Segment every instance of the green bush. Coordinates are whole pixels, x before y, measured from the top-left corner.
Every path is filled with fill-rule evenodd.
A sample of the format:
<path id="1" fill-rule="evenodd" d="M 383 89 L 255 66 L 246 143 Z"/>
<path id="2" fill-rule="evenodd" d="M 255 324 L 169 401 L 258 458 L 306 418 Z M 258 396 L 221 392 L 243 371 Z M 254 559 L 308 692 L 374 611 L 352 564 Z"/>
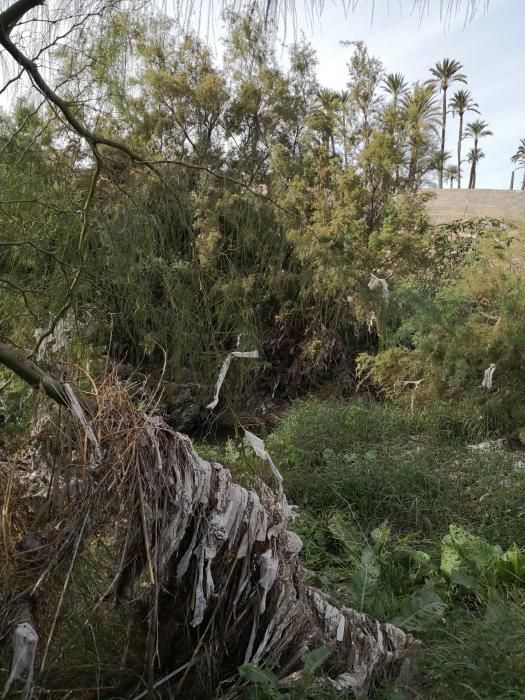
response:
<path id="1" fill-rule="evenodd" d="M 510 432 L 525 425 L 523 355 L 525 343 L 525 288 L 523 284 L 524 254 L 522 239 L 497 231 L 474 247 L 461 266 L 436 289 L 429 289 L 420 281 L 399 289 L 395 303 L 402 309 L 402 320 L 396 328 L 384 333 L 384 348 L 377 356 L 361 355 L 358 359 L 358 368 L 364 381 L 366 377 L 389 398 L 397 397 L 406 403 L 413 401 L 418 408 L 439 401 L 467 402 L 476 407 L 490 431 Z M 493 389 L 489 392 L 481 388 L 484 371 L 493 362 L 496 366 Z M 406 387 L 406 380 L 422 380 L 416 391 Z"/>

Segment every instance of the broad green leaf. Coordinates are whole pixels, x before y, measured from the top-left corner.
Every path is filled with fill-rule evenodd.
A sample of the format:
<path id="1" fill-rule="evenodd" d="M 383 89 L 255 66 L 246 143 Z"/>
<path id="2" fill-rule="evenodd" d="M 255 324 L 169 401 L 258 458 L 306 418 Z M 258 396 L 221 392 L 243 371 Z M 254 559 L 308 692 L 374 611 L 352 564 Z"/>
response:
<path id="1" fill-rule="evenodd" d="M 498 579 L 506 583 L 521 585 L 525 584 L 525 553 L 519 550 L 516 545 L 514 545 L 506 551 L 499 563 L 498 572 Z"/>
<path id="2" fill-rule="evenodd" d="M 407 599 L 402 603 L 400 613 L 391 622 L 406 631 L 413 632 L 420 632 L 430 627 L 443 616 L 447 606 L 437 593 L 432 588 L 428 587 L 415 592 Z"/>
<path id="3" fill-rule="evenodd" d="M 341 544 L 349 558 L 354 562 L 359 561 L 363 544 L 362 538 L 353 525 L 349 523 L 347 518 L 340 512 L 335 512 L 330 517 L 328 521 L 328 528 L 332 536 Z"/>
<path id="4" fill-rule="evenodd" d="M 362 552 L 361 561 L 351 577 L 351 584 L 350 589 L 354 606 L 357 610 L 364 611 L 375 599 L 379 585 L 380 574 L 380 570 L 376 562 L 376 558 L 373 551 L 370 547 L 366 547 Z"/>
<path id="5" fill-rule="evenodd" d="M 278 680 L 277 676 L 267 669 L 262 668 L 254 664 L 249 663 L 244 665 L 239 668 L 240 675 L 257 688 L 262 691 L 261 698 L 269 698 L 272 700 L 284 700 L 287 696 L 280 693 Z"/>
<path id="6" fill-rule="evenodd" d="M 443 538 L 441 552 L 441 561 L 440 565 L 441 571 L 450 577 L 455 571 L 459 570 L 461 564 L 462 558 L 454 544 L 451 537 L 448 535 Z"/>
<path id="7" fill-rule="evenodd" d="M 305 675 L 313 676 L 330 656 L 332 652 L 328 647 L 323 646 L 309 652 L 305 657 L 304 670 Z"/>

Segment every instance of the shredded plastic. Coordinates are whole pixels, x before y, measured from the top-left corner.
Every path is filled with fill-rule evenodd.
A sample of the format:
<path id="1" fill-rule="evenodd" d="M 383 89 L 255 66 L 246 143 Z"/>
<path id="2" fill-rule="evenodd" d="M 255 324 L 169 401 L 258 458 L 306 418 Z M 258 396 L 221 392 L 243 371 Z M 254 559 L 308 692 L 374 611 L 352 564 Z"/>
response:
<path id="1" fill-rule="evenodd" d="M 19 680 L 23 680 L 23 674 L 27 672 L 26 679 L 22 695 L 22 700 L 30 700 L 33 693 L 33 685 L 34 665 L 38 640 L 38 636 L 35 630 L 31 624 L 26 621 L 17 625 L 14 632 L 13 645 L 13 658 L 9 675 L 4 687 L 2 698 L 6 698 L 9 691 L 14 681 Z"/>
<path id="2" fill-rule="evenodd" d="M 371 273 L 371 277 L 368 286 L 371 291 L 375 290 L 381 287 L 384 298 L 388 298 L 390 294 L 388 285 L 387 281 L 383 278 L 378 278 L 375 274 Z"/>
<path id="3" fill-rule="evenodd" d="M 225 359 L 221 368 L 216 384 L 214 398 L 207 406 L 206 409 L 212 410 L 217 406 L 221 389 L 225 379 L 230 365 L 234 357 L 238 358 L 255 359 L 259 359 L 259 354 L 257 350 L 253 351 L 245 351 L 247 352 L 236 351 L 229 353 Z"/>
<path id="4" fill-rule="evenodd" d="M 263 440 L 254 434 L 247 430 L 244 430 L 245 437 L 257 456 L 270 465 L 272 471 L 278 482 L 278 487 L 281 494 L 282 488 L 283 477 L 275 465 L 271 457 L 265 448 L 265 444 Z"/>
<path id="5" fill-rule="evenodd" d="M 83 427 L 89 440 L 92 444 L 94 449 L 93 454 L 94 459 L 91 460 L 91 466 L 94 467 L 102 461 L 102 455 L 99 443 L 92 428 L 86 418 L 83 410 L 75 394 L 68 383 L 64 384 L 64 388 L 67 394 L 70 408 Z"/>
<path id="6" fill-rule="evenodd" d="M 482 382 L 481 387 L 488 391 L 492 390 L 493 386 L 493 376 L 496 369 L 496 364 L 491 363 L 484 373 L 484 377 Z"/>

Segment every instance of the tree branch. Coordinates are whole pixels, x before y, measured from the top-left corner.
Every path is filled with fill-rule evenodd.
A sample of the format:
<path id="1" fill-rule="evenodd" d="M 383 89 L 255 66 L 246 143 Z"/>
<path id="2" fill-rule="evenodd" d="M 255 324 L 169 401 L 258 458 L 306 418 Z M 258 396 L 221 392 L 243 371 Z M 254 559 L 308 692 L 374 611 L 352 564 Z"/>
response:
<path id="1" fill-rule="evenodd" d="M 35 63 L 19 50 L 11 40 L 9 35 L 12 28 L 21 17 L 31 9 L 44 3 L 39 0 L 19 0 L 0 15 L 0 44 L 23 69 L 27 72 L 36 88 L 41 92 L 44 97 L 62 113 L 71 128 L 79 135 L 85 139 L 95 153 L 98 145 L 103 145 L 120 151 L 126 154 L 133 162 L 142 163 L 151 170 L 161 179 L 161 174 L 153 165 L 126 145 L 118 141 L 104 137 L 91 130 L 79 119 L 73 114 L 70 103 L 63 99 L 47 84 Z"/>
<path id="2" fill-rule="evenodd" d="M 9 35 L 11 31 L 24 15 L 34 8 L 45 4 L 45 0 L 18 0 L 0 14 L 0 28 Z"/>
<path id="3" fill-rule="evenodd" d="M 69 407 L 70 405 L 67 392 L 62 382 L 43 372 L 38 366 L 9 344 L 0 342 L 0 362 L 16 374 L 32 387 L 41 387 L 46 394 L 58 404 Z"/>

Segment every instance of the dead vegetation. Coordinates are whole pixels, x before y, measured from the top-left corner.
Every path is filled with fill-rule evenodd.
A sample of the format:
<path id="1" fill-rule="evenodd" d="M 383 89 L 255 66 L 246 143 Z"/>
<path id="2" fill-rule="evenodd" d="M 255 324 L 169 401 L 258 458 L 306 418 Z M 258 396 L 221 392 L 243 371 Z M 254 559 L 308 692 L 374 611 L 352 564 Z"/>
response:
<path id="1" fill-rule="evenodd" d="M 34 687 L 44 689 L 49 652 L 77 589 L 72 574 L 83 555 L 100 541 L 107 550 L 110 574 L 85 613 L 86 626 L 93 616 L 125 605 L 135 643 L 142 648 L 144 662 L 138 670 L 141 680 L 130 676 L 119 691 L 129 697 L 137 693 L 142 685 L 151 696 L 168 680 L 179 689 L 190 688 L 197 697 L 210 697 L 209 683 L 234 677 L 239 665 L 249 662 L 259 663 L 269 656 L 278 662 L 282 678 L 300 670 L 307 651 L 326 645 L 333 651 L 329 674 L 334 687 L 364 694 L 382 678 L 405 677 L 409 670 L 409 653 L 416 641 L 399 629 L 338 605 L 324 593 L 306 585 L 298 557 L 303 543 L 288 527 L 295 514 L 283 494 L 276 494 L 261 482 L 254 491 L 234 483 L 229 470 L 199 458 L 188 437 L 172 430 L 159 418 L 136 409 L 126 389 L 111 375 L 90 395 L 94 408 L 88 432 L 71 413 L 61 408 L 48 467 L 17 463 L 16 457 L 0 473 L 3 545 L 1 550 L 2 640 L 9 642 L 22 623 L 29 624 L 39 635 Z M 105 686 L 101 678 L 97 693 Z"/>

